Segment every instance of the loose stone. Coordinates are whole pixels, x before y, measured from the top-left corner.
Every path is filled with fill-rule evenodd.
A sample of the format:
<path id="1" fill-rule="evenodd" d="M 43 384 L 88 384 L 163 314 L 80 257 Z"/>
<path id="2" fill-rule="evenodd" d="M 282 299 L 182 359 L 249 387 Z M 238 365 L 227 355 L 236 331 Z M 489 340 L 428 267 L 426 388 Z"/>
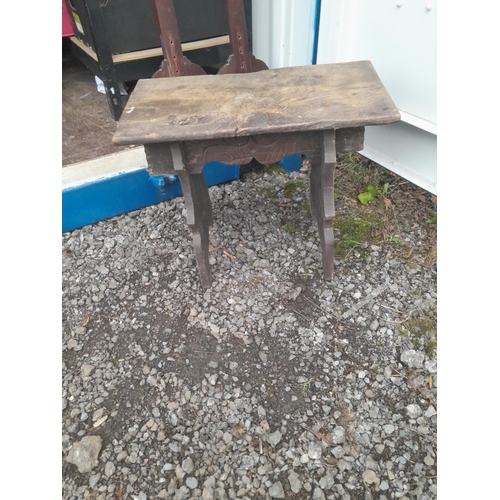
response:
<path id="1" fill-rule="evenodd" d="M 425 355 L 423 352 L 412 350 L 406 350 L 401 356 L 401 361 L 411 368 L 422 368 Z"/>
<path id="2" fill-rule="evenodd" d="M 363 472 L 362 477 L 363 481 L 367 484 L 369 485 L 374 483 L 377 488 L 380 484 L 380 480 L 373 470 L 368 469 Z"/>
<path id="3" fill-rule="evenodd" d="M 302 486 L 302 483 L 300 479 L 298 474 L 293 471 L 289 474 L 288 478 L 290 485 L 291 490 L 293 493 L 297 493 L 301 490 Z"/>
<path id="4" fill-rule="evenodd" d="M 284 490 L 281 481 L 276 481 L 278 482 L 273 483 L 269 489 L 268 491 L 269 495 L 273 498 L 285 498 Z"/>
<path id="5" fill-rule="evenodd" d="M 69 453 L 66 459 L 69 463 L 76 465 L 80 473 L 84 473 L 89 472 L 98 465 L 98 456 L 102 446 L 102 438 L 99 436 L 87 436 L 80 441 L 74 444 Z"/>

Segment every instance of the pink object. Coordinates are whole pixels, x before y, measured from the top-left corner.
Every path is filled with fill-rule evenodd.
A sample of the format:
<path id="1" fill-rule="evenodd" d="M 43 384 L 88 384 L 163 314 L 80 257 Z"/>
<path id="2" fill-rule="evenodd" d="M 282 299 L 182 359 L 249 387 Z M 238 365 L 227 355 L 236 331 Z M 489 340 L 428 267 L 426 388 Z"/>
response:
<path id="1" fill-rule="evenodd" d="M 66 5 L 64 0 L 62 0 L 62 37 L 64 37 L 73 36 L 74 34 L 69 15 L 67 10 Z"/>

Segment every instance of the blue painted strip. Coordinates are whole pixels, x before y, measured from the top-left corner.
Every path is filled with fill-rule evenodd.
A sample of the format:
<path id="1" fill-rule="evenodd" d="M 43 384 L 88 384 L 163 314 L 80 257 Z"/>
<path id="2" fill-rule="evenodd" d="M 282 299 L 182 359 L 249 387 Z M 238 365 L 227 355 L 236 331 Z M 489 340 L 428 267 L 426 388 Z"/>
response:
<path id="1" fill-rule="evenodd" d="M 101 180 L 62 190 L 62 231 L 66 232 L 118 215 L 183 195 L 180 182 L 176 176 L 164 176 L 163 181 L 158 178 L 162 176 L 151 177 L 145 168 L 134 171 L 117 175 Z M 213 161 L 204 166 L 203 173 L 208 186 L 234 180 L 239 178 L 239 166 L 228 166 Z"/>
<path id="2" fill-rule="evenodd" d="M 319 38 L 320 19 L 321 9 L 321 0 L 316 0 L 315 12 L 314 27 L 313 51 L 312 58 L 312 63 L 313 65 L 317 64 L 317 57 Z"/>
<path id="3" fill-rule="evenodd" d="M 297 171 L 301 168 L 303 159 L 301 154 L 294 154 L 284 158 L 278 162 L 282 167 L 285 171 L 289 173 L 293 171 Z"/>

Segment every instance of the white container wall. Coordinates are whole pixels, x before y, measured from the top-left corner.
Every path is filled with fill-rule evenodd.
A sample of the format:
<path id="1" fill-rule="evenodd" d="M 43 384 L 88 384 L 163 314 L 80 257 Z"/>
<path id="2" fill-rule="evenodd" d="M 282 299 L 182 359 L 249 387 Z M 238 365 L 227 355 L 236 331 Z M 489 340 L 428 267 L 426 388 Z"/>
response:
<path id="1" fill-rule="evenodd" d="M 315 58 L 314 47 L 317 8 L 320 4 L 317 55 L 317 64 L 363 60 L 370 60 L 401 113 L 402 121 L 388 126 L 366 127 L 365 146 L 362 154 L 432 193 L 437 194 L 437 31 L 436 0 L 253 0 L 253 53 L 271 68 L 312 64 Z"/>
<path id="2" fill-rule="evenodd" d="M 257 58 L 263 60 L 271 68 L 308 65 L 313 62 L 316 9 L 317 0 L 252 0 L 252 11 L 253 53 Z"/>
<path id="3" fill-rule="evenodd" d="M 365 149 L 360 153 L 431 192 L 437 194 L 437 31 L 436 0 L 322 0 L 317 59 L 318 63 L 344 62 L 359 60 L 370 60 L 402 115 L 402 121 L 389 126 L 367 127 L 365 138 Z"/>

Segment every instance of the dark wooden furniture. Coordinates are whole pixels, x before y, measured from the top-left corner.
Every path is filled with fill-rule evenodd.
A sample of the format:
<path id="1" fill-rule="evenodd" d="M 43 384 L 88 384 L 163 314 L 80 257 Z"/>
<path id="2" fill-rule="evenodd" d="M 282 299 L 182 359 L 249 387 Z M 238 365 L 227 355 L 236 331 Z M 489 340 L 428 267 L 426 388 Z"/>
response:
<path id="1" fill-rule="evenodd" d="M 127 100 L 127 96 L 120 96 L 119 83 L 130 82 L 151 77 L 158 69 L 164 58 L 160 41 L 160 35 L 155 18 L 153 0 L 122 0 L 113 2 L 98 0 L 65 0 L 75 36 L 70 38 L 71 50 L 74 56 L 103 81 L 110 110 L 114 119 L 118 121 Z M 225 64 L 231 54 L 230 39 L 225 0 L 174 0 L 179 40 L 185 53 L 189 53 L 189 60 L 215 73 Z M 242 0 L 249 42 L 251 46 L 251 0 Z"/>
<path id="2" fill-rule="evenodd" d="M 149 170 L 152 175 L 179 175 L 187 210 L 187 223 L 191 230 L 202 286 L 211 286 L 211 271 L 208 259 L 209 228 L 213 220 L 210 198 L 202 173 L 203 165 L 211 161 L 229 164 L 245 164 L 254 159 L 267 165 L 295 153 L 303 153 L 311 162 L 310 193 L 311 210 L 317 221 L 321 244 L 324 278 L 333 278 L 333 231 L 334 203 L 333 182 L 337 152 L 363 149 L 364 126 L 392 123 L 400 119 L 400 115 L 369 60 L 349 63 L 283 68 L 244 74 L 203 75 L 180 78 L 164 78 L 139 81 L 117 126 L 113 141 L 117 145 L 144 144 Z"/>
<path id="3" fill-rule="evenodd" d="M 164 59 L 159 68 L 153 75 L 154 78 L 202 75 L 207 73 L 201 66 L 193 62 L 184 55 L 180 37 L 174 0 L 154 0 L 154 10 L 160 36 Z M 247 27 L 245 8 L 243 0 L 225 0 L 225 11 L 228 24 L 231 53 L 225 65 L 220 68 L 217 74 L 242 73 L 261 71 L 269 68 L 264 62 L 255 58 L 250 51 Z"/>

